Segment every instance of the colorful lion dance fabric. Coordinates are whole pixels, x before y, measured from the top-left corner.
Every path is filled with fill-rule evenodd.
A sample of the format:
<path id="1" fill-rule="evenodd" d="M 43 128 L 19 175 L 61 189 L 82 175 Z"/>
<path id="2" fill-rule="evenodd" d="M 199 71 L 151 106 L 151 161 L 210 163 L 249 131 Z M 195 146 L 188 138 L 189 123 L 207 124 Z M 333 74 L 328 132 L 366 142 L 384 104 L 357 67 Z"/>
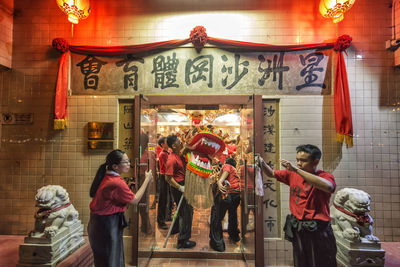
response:
<path id="1" fill-rule="evenodd" d="M 187 166 L 185 180 L 185 190 L 184 195 L 188 203 L 192 205 L 195 208 L 210 208 L 213 202 L 213 197 L 209 178 L 213 171 L 212 160 L 215 156 L 221 153 L 225 150 L 225 145 L 221 131 L 217 131 L 211 126 L 205 127 L 205 125 L 191 129 L 186 135 L 187 137 L 186 141 L 191 150 L 186 154 Z"/>

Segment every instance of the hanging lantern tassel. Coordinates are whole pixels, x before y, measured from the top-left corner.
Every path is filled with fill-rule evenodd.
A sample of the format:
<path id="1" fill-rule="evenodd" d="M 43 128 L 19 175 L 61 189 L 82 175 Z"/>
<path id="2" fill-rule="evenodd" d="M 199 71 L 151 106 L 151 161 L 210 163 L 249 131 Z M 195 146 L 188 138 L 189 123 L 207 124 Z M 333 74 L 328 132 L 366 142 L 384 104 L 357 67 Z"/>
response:
<path id="1" fill-rule="evenodd" d="M 323 17 L 328 18 L 332 18 L 334 23 L 337 23 L 343 20 L 344 16 L 344 13 L 348 11 L 353 5 L 355 1 L 356 0 L 321 0 L 319 7 L 319 10 Z"/>

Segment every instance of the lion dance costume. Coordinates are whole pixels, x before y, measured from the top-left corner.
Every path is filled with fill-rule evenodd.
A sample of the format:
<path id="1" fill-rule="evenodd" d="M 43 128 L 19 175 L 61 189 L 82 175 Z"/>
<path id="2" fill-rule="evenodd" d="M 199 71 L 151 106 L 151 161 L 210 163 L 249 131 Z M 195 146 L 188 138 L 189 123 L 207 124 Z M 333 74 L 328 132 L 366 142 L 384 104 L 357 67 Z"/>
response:
<path id="1" fill-rule="evenodd" d="M 211 207 L 213 200 L 212 190 L 209 178 L 213 171 L 212 158 L 225 150 L 225 144 L 220 130 L 217 134 L 213 127 L 206 127 L 200 126 L 191 130 L 190 137 L 186 142 L 192 149 L 186 154 L 187 164 L 185 179 L 185 190 L 184 195 L 188 203 L 195 208 L 203 208 L 203 209 Z M 202 197 L 196 197 L 198 196 L 204 196 Z"/>

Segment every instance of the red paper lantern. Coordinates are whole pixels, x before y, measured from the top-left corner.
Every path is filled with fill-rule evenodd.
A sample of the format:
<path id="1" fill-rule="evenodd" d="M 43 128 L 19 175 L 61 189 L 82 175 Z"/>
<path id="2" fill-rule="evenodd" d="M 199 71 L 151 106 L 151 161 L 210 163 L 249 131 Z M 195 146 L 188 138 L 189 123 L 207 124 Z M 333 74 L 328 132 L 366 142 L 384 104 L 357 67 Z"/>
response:
<path id="1" fill-rule="evenodd" d="M 334 23 L 337 23 L 344 19 L 344 13 L 352 7 L 355 1 L 356 0 L 321 0 L 319 7 L 319 10 L 323 17 L 328 18 L 332 18 Z"/>
<path id="2" fill-rule="evenodd" d="M 78 24 L 79 20 L 85 19 L 89 16 L 91 9 L 90 3 L 89 0 L 56 0 L 58 6 L 63 12 L 67 14 L 68 18 L 68 22 L 69 21 L 74 24 Z"/>

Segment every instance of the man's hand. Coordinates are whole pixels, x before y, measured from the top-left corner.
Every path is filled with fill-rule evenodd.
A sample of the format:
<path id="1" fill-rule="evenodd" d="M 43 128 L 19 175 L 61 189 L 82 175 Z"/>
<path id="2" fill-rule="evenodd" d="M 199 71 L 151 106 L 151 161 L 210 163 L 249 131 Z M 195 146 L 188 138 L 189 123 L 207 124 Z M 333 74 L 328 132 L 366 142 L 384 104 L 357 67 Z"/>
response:
<path id="1" fill-rule="evenodd" d="M 223 194 L 226 194 L 226 190 L 227 191 L 225 186 L 223 186 L 220 182 L 216 183 L 218 184 L 219 191 Z"/>
<path id="2" fill-rule="evenodd" d="M 296 172 L 298 168 L 289 161 L 284 159 L 281 159 L 281 165 L 286 169 L 293 172 Z"/>
<path id="3" fill-rule="evenodd" d="M 185 190 L 184 185 L 180 185 L 178 189 L 180 192 L 184 193 L 184 188 Z"/>

